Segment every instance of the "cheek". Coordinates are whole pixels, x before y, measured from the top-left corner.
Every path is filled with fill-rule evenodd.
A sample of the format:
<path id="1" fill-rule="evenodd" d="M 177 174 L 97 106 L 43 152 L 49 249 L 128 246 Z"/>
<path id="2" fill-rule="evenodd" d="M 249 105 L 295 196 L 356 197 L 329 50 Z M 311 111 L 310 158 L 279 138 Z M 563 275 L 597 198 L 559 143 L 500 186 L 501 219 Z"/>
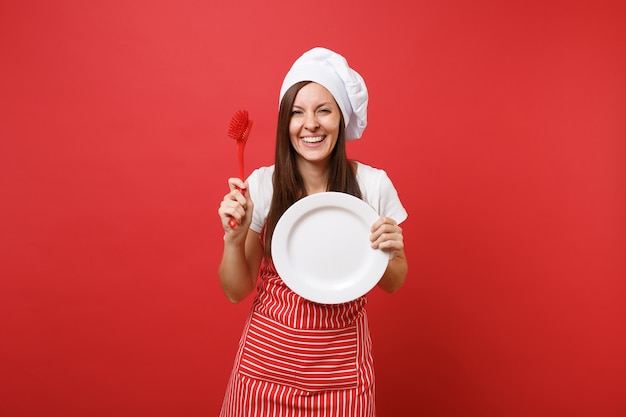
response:
<path id="1" fill-rule="evenodd" d="M 299 126 L 292 120 L 291 122 L 290 120 L 289 129 L 289 133 L 290 137 L 298 136 L 299 132 Z"/>
<path id="2" fill-rule="evenodd" d="M 299 144 L 299 140 L 298 142 L 292 135 L 290 138 L 290 143 L 292 148 L 297 149 Z"/>
<path id="3" fill-rule="evenodd" d="M 341 119 L 341 116 L 337 116 L 339 117 L 335 117 L 333 121 L 332 122 L 333 130 L 336 134 L 339 131 Z M 340 111 L 339 111 L 335 114 L 340 114 Z"/>
<path id="4" fill-rule="evenodd" d="M 299 130 L 293 128 L 291 124 L 289 130 L 289 140 L 291 144 L 294 148 L 298 145 L 299 141 Z"/>
<path id="5" fill-rule="evenodd" d="M 338 118 L 336 121 L 336 123 L 333 123 L 332 131 L 335 138 L 335 140 L 338 136 L 339 131 L 340 127 L 340 122 Z"/>

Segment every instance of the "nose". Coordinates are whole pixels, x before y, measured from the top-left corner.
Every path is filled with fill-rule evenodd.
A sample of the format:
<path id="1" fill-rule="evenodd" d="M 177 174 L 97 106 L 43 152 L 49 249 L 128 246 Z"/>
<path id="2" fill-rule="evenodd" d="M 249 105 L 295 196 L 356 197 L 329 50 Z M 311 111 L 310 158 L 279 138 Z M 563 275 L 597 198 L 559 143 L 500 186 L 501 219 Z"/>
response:
<path id="1" fill-rule="evenodd" d="M 307 130 L 314 130 L 318 128 L 319 127 L 319 123 L 315 115 L 316 114 L 307 114 L 305 121 L 304 126 Z"/>

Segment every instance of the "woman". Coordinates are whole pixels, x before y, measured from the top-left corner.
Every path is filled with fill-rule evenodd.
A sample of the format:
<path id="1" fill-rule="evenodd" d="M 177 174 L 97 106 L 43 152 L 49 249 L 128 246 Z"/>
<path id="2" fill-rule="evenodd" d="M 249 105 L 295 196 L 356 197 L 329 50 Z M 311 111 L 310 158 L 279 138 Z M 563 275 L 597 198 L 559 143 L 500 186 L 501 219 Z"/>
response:
<path id="1" fill-rule="evenodd" d="M 378 286 L 391 293 L 401 288 L 407 273 L 402 231 L 399 225 L 407 216 L 394 187 L 384 171 L 346 158 L 346 141 L 360 138 L 366 123 L 368 93 L 362 77 L 352 69 L 341 55 L 324 48 L 314 48 L 297 59 L 284 80 L 280 95 L 275 164 L 255 170 L 245 182 L 237 178 L 229 178 L 230 193 L 226 194 L 218 210 L 225 233 L 223 257 L 219 269 L 220 282 L 226 296 L 235 304 L 258 288 L 240 344 L 220 415 L 225 416 L 375 416 L 373 358 L 365 308 L 366 296 L 341 304 L 319 304 L 304 299 L 289 289 L 278 275 L 272 263 L 271 242 L 274 229 L 281 215 L 297 200 L 315 193 L 335 191 L 351 194 L 368 202 L 381 216 L 371 227 L 371 246 L 390 252 L 390 260 Z M 232 217 L 238 222 L 232 230 L 228 224 Z"/>

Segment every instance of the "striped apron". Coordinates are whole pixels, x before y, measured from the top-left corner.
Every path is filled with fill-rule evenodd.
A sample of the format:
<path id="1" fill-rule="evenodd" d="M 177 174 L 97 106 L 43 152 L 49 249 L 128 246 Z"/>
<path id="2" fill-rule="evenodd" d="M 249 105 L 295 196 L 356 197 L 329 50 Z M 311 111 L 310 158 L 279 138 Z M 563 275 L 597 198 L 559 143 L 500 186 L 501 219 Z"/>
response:
<path id="1" fill-rule="evenodd" d="M 374 374 L 370 336 L 365 309 L 366 297 L 342 304 L 332 305 L 314 303 L 304 299 L 289 289 L 280 278 L 272 264 L 264 261 L 262 265 L 258 290 L 243 332 L 219 417 L 375 417 L 374 392 Z"/>

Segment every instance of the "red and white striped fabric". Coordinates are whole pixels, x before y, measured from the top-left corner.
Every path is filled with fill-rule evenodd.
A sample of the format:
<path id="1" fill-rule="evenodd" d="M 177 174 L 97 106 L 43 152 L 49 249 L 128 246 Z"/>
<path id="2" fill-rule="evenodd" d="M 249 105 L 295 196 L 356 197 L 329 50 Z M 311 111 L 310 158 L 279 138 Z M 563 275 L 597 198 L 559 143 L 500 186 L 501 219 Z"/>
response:
<path id="1" fill-rule="evenodd" d="M 277 274 L 271 262 L 263 262 L 257 293 L 241 339 L 234 366 L 219 417 L 375 417 L 374 392 L 374 375 L 370 336 L 365 309 L 366 299 L 362 297 L 349 303 L 334 305 L 317 304 L 304 299 L 289 289 Z"/>

